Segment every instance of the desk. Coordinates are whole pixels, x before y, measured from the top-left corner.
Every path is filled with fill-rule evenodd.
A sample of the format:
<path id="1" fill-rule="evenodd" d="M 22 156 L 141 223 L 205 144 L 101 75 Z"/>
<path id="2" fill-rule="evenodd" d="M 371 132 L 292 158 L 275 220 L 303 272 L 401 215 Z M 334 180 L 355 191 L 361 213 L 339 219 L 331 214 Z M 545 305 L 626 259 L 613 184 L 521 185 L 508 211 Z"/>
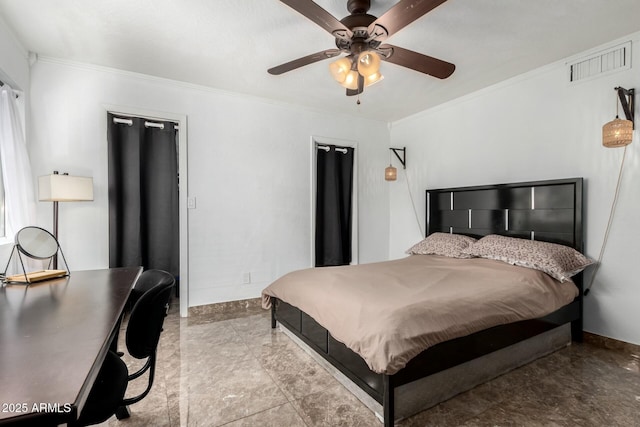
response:
<path id="1" fill-rule="evenodd" d="M 103 361 L 132 288 L 142 269 L 137 267 L 72 272 L 71 276 L 28 285 L 10 285 L 0 288 L 0 425 L 14 423 L 37 423 L 41 425 L 63 423 L 75 420 L 82 408 Z"/>

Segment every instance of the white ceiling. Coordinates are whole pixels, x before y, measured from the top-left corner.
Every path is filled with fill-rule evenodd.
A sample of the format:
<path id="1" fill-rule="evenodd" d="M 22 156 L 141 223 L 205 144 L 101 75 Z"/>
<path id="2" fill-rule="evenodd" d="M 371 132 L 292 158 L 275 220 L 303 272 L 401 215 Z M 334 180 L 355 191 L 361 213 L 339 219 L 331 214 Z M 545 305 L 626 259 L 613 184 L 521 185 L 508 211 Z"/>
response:
<path id="1" fill-rule="evenodd" d="M 277 0 L 0 0 L 0 14 L 27 50 L 43 55 L 137 72 L 334 112 L 347 113 L 384 121 L 394 121 L 516 75 L 640 30 L 640 0 L 449 0 L 388 39 L 390 43 L 454 63 L 457 69 L 449 79 L 441 80 L 388 63 L 382 65 L 383 81 L 366 89 L 358 106 L 330 76 L 326 60 L 277 76 L 268 75 L 267 69 L 302 56 L 335 47 L 333 36 Z M 318 4 L 340 19 L 348 14 L 345 0 L 316 0 Z M 371 15 L 380 16 L 398 0 L 372 0 Z"/>

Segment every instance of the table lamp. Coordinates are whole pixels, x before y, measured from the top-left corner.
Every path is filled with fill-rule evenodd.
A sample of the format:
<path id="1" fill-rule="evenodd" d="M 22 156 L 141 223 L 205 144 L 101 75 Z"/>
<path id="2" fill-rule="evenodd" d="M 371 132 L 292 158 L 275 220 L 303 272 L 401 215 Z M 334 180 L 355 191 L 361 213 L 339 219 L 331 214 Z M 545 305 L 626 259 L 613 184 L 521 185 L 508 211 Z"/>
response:
<path id="1" fill-rule="evenodd" d="M 93 182 L 92 177 L 69 176 L 68 173 L 59 174 L 56 170 L 53 174 L 39 177 L 39 201 L 53 201 L 53 235 L 58 240 L 58 202 L 93 201 Z M 53 268 L 57 270 L 57 254 L 53 260 Z"/>

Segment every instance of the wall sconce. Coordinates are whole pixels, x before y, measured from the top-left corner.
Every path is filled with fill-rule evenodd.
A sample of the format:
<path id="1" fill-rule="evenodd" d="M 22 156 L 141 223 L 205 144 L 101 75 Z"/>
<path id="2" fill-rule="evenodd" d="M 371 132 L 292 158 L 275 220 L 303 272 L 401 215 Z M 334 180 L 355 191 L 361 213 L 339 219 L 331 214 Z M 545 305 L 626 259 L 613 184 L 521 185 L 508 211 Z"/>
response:
<path id="1" fill-rule="evenodd" d="M 53 236 L 58 240 L 58 202 L 89 201 L 93 201 L 93 182 L 92 177 L 69 176 L 68 173 L 60 174 L 55 170 L 53 174 L 39 177 L 39 201 L 53 201 Z M 53 260 L 53 268 L 57 270 L 57 254 Z"/>
<path id="2" fill-rule="evenodd" d="M 634 89 L 627 89 L 620 87 L 616 87 L 617 96 L 616 103 L 616 119 L 607 123 L 602 127 L 603 146 L 611 148 L 625 146 L 631 143 L 633 138 L 634 122 Z M 618 118 L 618 98 L 625 114 L 626 120 Z"/>
<path id="3" fill-rule="evenodd" d="M 406 147 L 401 148 L 403 149 L 397 148 L 389 148 L 390 152 L 389 157 L 390 155 L 390 162 L 389 166 L 385 170 L 385 181 L 395 181 L 397 178 L 397 169 L 391 165 L 391 152 L 393 152 L 401 163 L 404 169 L 406 169 Z M 403 153 L 401 158 L 399 152 Z"/>
<path id="4" fill-rule="evenodd" d="M 617 94 L 616 105 L 616 118 L 612 121 L 604 125 L 602 129 L 603 139 L 602 144 L 606 147 L 625 147 L 623 153 L 614 194 L 607 224 L 604 234 L 603 242 L 589 283 L 584 289 L 584 296 L 588 295 L 594 283 L 597 273 L 602 262 L 615 212 L 620 190 L 626 152 L 626 146 L 632 142 L 634 126 L 634 89 L 627 89 L 620 87 L 615 88 Z M 618 117 L 618 98 L 625 114 L 626 120 L 623 120 Z"/>

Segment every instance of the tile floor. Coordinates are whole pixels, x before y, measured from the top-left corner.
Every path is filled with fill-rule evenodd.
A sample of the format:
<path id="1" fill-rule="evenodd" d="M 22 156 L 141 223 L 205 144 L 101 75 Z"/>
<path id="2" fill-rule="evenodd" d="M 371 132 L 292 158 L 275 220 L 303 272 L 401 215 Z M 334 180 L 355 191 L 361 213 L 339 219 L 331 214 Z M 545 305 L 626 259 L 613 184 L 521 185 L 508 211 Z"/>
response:
<path id="1" fill-rule="evenodd" d="M 238 427 L 269 426 L 279 427 L 330 426 L 382 426 L 375 416 L 339 383 L 281 332 L 271 330 L 269 313 L 256 307 L 242 308 L 220 313 L 203 313 L 180 319 L 174 301 L 159 347 L 158 369 L 152 391 L 143 401 L 131 406 L 132 417 L 119 422 L 114 416 L 103 425 L 111 426 L 215 426 Z M 640 426 L 640 355 L 636 352 L 609 350 L 593 344 L 574 344 L 569 347 L 468 391 L 400 423 L 406 426 Z M 144 389 L 140 378 L 132 391 Z M 132 365 L 139 366 L 139 361 L 127 361 Z"/>

